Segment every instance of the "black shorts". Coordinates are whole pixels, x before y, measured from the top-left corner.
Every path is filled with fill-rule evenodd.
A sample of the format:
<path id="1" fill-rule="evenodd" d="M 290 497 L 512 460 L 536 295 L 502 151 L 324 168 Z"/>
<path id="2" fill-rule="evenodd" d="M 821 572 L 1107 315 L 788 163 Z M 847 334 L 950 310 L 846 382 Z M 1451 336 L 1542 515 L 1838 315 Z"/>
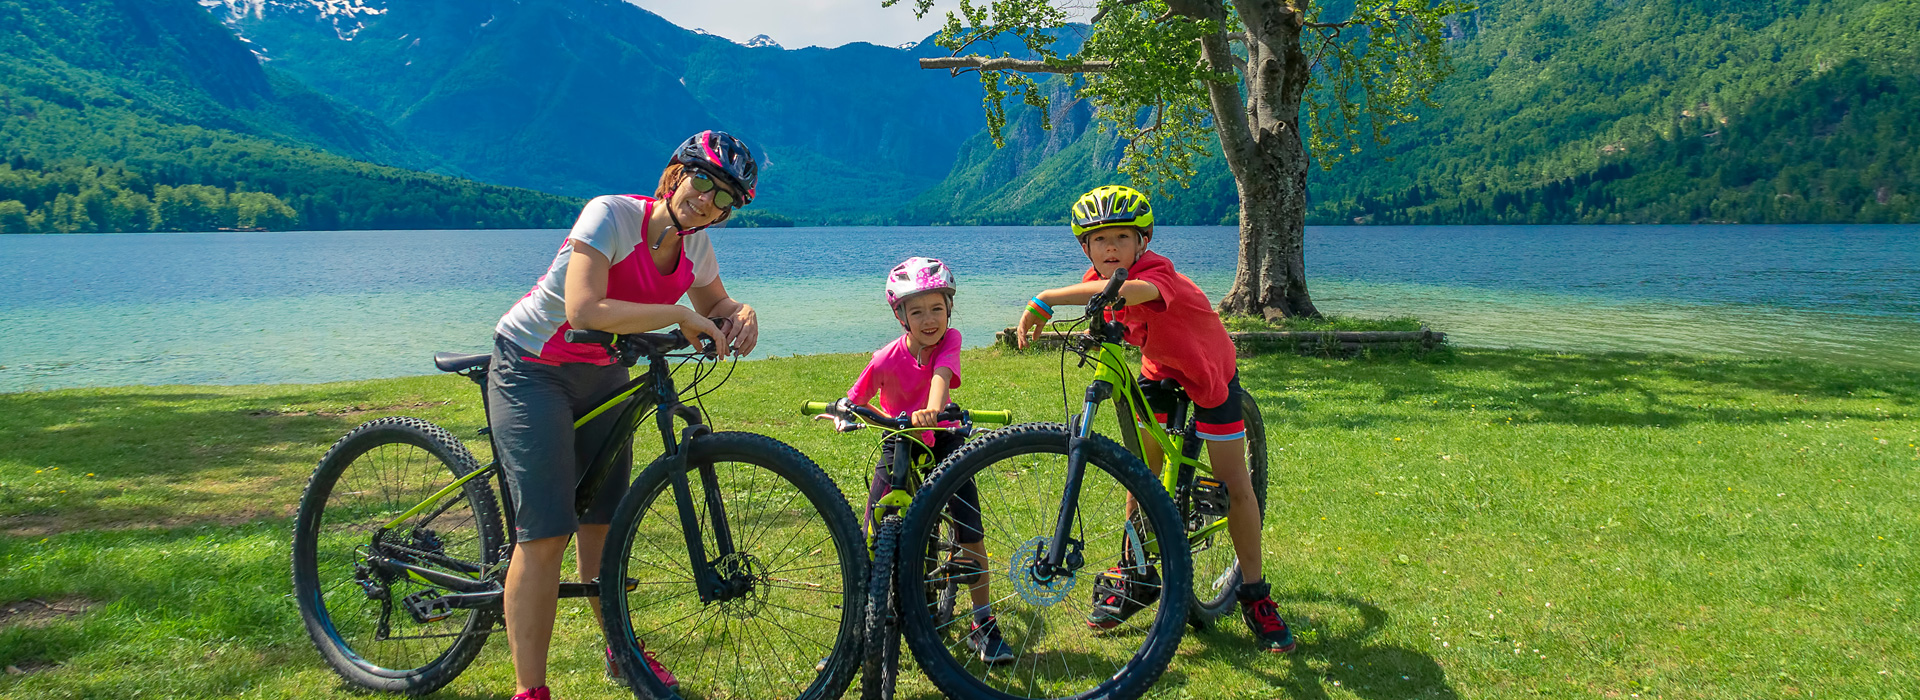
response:
<path id="1" fill-rule="evenodd" d="M 947 505 L 949 514 L 961 530 L 955 534 L 957 542 L 969 544 L 982 541 L 983 535 L 981 512 L 977 487 L 971 479 L 960 487 Z M 866 515 L 867 533 L 873 533 L 873 505 L 891 489 L 890 478 L 893 463 L 895 442 L 889 442 L 883 448 L 870 484 Z M 963 439 L 949 432 L 933 432 L 932 464 L 936 465 L 964 445 Z"/>
<path id="2" fill-rule="evenodd" d="M 1202 440 L 1227 441 L 1245 437 L 1243 400 L 1245 393 L 1238 380 L 1237 371 L 1228 384 L 1228 394 L 1221 406 L 1203 407 L 1194 403 L 1192 417 L 1196 423 L 1196 430 Z M 1174 379 L 1148 380 L 1143 377 L 1139 379 L 1142 391 L 1157 421 L 1165 425 L 1177 399 L 1186 396 L 1184 391 Z M 1185 426 L 1166 426 L 1168 430 L 1179 430 Z"/>
<path id="3" fill-rule="evenodd" d="M 530 354 L 505 338 L 497 336 L 486 388 L 488 417 L 497 454 L 513 499 L 513 517 L 518 542 L 575 534 L 579 524 L 607 524 L 627 488 L 632 460 L 630 443 L 622 448 L 585 516 L 575 517 L 575 492 L 600 445 L 617 426 L 619 411 L 608 411 L 576 431 L 573 425 L 575 416 L 595 407 L 590 402 L 628 381 L 627 368 L 619 365 L 600 366 L 587 363 L 546 364 L 527 359 Z"/>

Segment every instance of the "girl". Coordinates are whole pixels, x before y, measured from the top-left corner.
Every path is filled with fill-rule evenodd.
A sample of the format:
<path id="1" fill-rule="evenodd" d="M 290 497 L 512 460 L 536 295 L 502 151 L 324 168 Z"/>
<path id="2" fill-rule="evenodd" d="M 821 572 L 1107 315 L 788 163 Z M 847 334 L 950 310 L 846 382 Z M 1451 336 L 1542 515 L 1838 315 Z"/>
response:
<path id="1" fill-rule="evenodd" d="M 910 413 L 914 427 L 936 427 L 938 414 L 950 401 L 950 390 L 961 385 L 960 361 L 961 333 L 948 327 L 956 285 L 952 273 L 940 260 L 913 256 L 890 271 L 886 284 L 886 298 L 905 333 L 875 353 L 843 401 L 871 407 L 871 400 L 879 398 L 878 412 L 889 415 Z M 1003 640 L 989 605 L 991 599 L 985 576 L 972 587 L 973 621 L 966 641 L 984 663 L 999 664 L 1014 661 L 1014 653 Z M 969 481 L 947 508 L 960 527 L 960 547 L 984 569 L 986 560 L 977 488 Z M 896 443 L 891 441 L 881 454 L 870 487 L 867 507 L 869 532 L 874 504 L 891 490 L 889 475 Z M 927 444 L 936 463 L 956 451 L 964 439 L 947 431 L 918 432 L 918 438 Z"/>

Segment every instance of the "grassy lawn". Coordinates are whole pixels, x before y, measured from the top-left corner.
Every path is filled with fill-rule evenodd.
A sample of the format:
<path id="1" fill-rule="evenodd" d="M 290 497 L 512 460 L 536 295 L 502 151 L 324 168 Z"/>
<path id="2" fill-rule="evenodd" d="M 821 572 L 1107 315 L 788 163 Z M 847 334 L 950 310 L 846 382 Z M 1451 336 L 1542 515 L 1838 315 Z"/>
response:
<path id="1" fill-rule="evenodd" d="M 1274 467 L 1266 532 L 1266 565 L 1283 612 L 1303 637 L 1292 656 L 1257 655 L 1237 625 L 1188 637 L 1155 696 L 1219 698 L 1630 697 L 1920 697 L 1912 597 L 1920 594 L 1920 376 L 1792 361 L 1458 350 L 1427 357 L 1330 360 L 1273 355 L 1242 360 L 1243 381 L 1265 408 Z M 482 423 L 475 387 L 453 376 L 303 386 L 143 387 L 0 395 L 0 602 L 55 601 L 85 614 L 0 617 L 0 663 L 32 672 L 0 677 L 0 695 L 23 698 L 220 696 L 331 697 L 347 691 L 311 648 L 288 596 L 289 515 L 308 474 L 329 443 L 357 423 L 383 415 L 419 415 L 469 437 Z M 866 434 L 838 435 L 797 415 L 800 401 L 838 396 L 857 373 L 862 356 L 833 355 L 746 362 L 707 403 L 719 428 L 764 432 L 797 446 L 833 474 L 848 494 L 862 493 L 876 447 Z M 1020 420 L 1060 420 L 1061 384 L 1057 355 L 969 351 L 963 405 L 1014 410 Z M 598 630 L 579 601 L 565 601 L 554 653 L 554 689 L 566 699 L 625 696 L 600 676 Z M 503 638 L 440 697 L 506 697 L 512 689 Z M 908 673 L 903 697 L 934 697 L 932 686 Z M 1077 399 L 1088 373 L 1068 367 L 1067 389 Z"/>

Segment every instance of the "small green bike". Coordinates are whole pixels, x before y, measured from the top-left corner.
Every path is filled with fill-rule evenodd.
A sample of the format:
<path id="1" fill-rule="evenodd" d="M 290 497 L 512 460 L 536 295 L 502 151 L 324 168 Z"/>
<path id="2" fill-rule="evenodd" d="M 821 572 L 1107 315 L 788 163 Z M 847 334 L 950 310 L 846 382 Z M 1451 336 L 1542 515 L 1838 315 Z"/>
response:
<path id="1" fill-rule="evenodd" d="M 601 343 L 625 367 L 646 359 L 648 371 L 596 401 L 598 407 L 575 418 L 576 430 L 603 413 L 617 417 L 576 492 L 576 511 L 585 512 L 617 458 L 651 414 L 663 443 L 663 454 L 636 476 L 612 519 L 599 581 L 561 584 L 561 598 L 598 597 L 611 654 L 631 689 L 642 697 L 676 697 L 649 669 L 643 654 L 656 654 L 679 676 L 681 689 L 704 697 L 832 699 L 846 691 L 857 661 L 867 566 L 853 512 L 827 474 L 797 450 L 762 434 L 711 431 L 700 411 L 682 401 L 668 359 L 711 360 L 714 351 L 673 354 L 690 345 L 679 333 L 612 334 L 571 329 L 567 341 Z M 514 544 L 511 495 L 498 462 L 482 466 L 453 434 L 420 418 L 392 417 L 367 422 L 342 437 L 323 457 L 301 499 L 292 544 L 293 591 L 308 633 L 328 664 L 347 682 L 365 689 L 419 695 L 440 689 L 466 669 L 501 622 L 504 582 Z M 485 386 L 490 356 L 441 353 L 435 365 Z M 712 365 L 697 362 L 688 391 L 713 374 Z"/>
<path id="2" fill-rule="evenodd" d="M 890 418 L 865 406 L 810 401 L 801 408 L 802 415 L 832 418 L 839 432 L 849 432 L 869 426 L 880 428 L 883 446 L 890 447 L 893 458 L 889 473 L 890 491 L 873 504 L 869 545 L 873 558 L 868 580 L 863 631 L 862 700 L 891 700 L 899 666 L 898 609 L 895 582 L 902 519 L 901 514 L 912 504 L 912 496 L 921 486 L 921 474 L 933 469 L 932 453 L 917 436 L 942 430 L 964 438 L 975 434 L 974 422 L 1004 424 L 1012 422 L 1008 411 L 966 411 L 950 402 L 937 417 L 940 422 L 958 422 L 959 426 L 916 428 L 905 414 Z M 954 618 L 961 586 L 974 583 L 983 572 L 981 563 L 967 554 L 959 543 L 960 526 L 950 518 L 942 519 L 929 546 L 940 559 L 926 574 L 925 599 L 943 622 Z"/>
<path id="3" fill-rule="evenodd" d="M 1227 492 L 1208 472 L 1187 397 L 1179 392 L 1168 422 L 1183 427 L 1171 435 L 1152 419 L 1142 426 L 1174 465 L 1155 476 L 1143 460 L 1136 416 L 1153 416 L 1121 343 L 1125 327 L 1106 320 L 1104 311 L 1124 305 L 1118 291 L 1127 274 L 1122 268 L 1086 306 L 1087 331 L 1062 349 L 1071 352 L 1096 369 L 1072 424 L 1039 423 L 1011 426 L 972 442 L 951 456 L 923 489 L 905 518 L 903 562 L 931 554 L 914 549 L 932 523 L 932 512 L 919 504 L 941 502 L 962 480 L 973 479 L 982 486 L 981 500 L 1000 513 L 1030 512 L 1026 518 L 997 518 L 989 526 L 988 547 L 1011 551 L 1009 576 L 1016 593 L 1000 609 L 1000 629 L 1017 651 L 1034 659 L 1006 670 L 977 664 L 946 642 L 938 618 L 918 608 L 904 611 L 903 634 L 916 659 L 941 690 L 954 697 L 1005 698 L 1101 697 L 1130 700 L 1143 694 L 1165 670 L 1188 623 L 1201 629 L 1234 609 L 1239 566 L 1226 534 Z M 1243 404 L 1248 466 L 1258 499 L 1264 509 L 1267 472 L 1265 434 L 1258 407 L 1249 399 Z M 1135 613 L 1110 629 L 1095 628 L 1091 594 L 1099 587 L 1116 592 Z M 1102 403 L 1112 402 L 1125 448 L 1093 430 Z M 902 591 L 924 584 L 917 567 L 907 566 L 900 573 Z M 988 483 L 1004 487 L 989 496 Z"/>

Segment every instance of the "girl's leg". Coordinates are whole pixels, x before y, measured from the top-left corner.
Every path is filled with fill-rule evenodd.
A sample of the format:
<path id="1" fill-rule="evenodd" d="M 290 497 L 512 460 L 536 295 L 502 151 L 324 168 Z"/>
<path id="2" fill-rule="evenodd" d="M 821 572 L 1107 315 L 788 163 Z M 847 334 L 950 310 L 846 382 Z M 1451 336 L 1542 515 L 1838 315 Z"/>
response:
<path id="1" fill-rule="evenodd" d="M 1224 484 L 1229 494 L 1228 530 L 1241 568 L 1243 582 L 1249 584 L 1260 583 L 1263 579 L 1261 560 L 1261 513 L 1246 463 L 1244 438 L 1222 441 L 1207 441 L 1208 457 L 1214 476 Z"/>
<path id="2" fill-rule="evenodd" d="M 560 570 L 568 536 L 557 536 L 516 543 L 506 579 L 503 600 L 505 619 L 518 691 L 522 692 L 546 685 L 547 658 L 555 621 Z"/>

